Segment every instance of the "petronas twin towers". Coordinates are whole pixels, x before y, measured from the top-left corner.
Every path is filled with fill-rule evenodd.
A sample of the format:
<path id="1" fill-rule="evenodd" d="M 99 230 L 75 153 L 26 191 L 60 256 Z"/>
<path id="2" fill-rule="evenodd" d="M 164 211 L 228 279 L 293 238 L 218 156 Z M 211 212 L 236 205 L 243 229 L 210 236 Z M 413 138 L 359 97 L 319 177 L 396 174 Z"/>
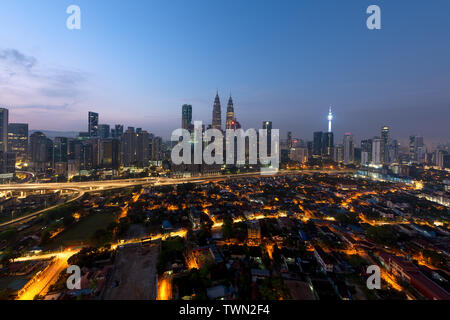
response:
<path id="1" fill-rule="evenodd" d="M 213 106 L 212 127 L 215 129 L 222 130 L 222 117 L 220 99 L 217 91 Z M 230 96 L 227 107 L 225 127 L 227 129 L 236 129 L 241 128 L 235 117 L 233 100 L 230 94 Z"/>

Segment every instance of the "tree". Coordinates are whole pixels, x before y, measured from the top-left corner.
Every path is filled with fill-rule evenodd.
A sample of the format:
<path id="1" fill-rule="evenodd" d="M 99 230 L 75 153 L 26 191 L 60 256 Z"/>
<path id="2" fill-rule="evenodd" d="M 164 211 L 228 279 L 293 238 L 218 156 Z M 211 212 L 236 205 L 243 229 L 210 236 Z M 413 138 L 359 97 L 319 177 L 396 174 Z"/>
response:
<path id="1" fill-rule="evenodd" d="M 7 248 L 4 252 L 2 257 L 0 261 L 0 264 L 4 265 L 8 265 L 16 259 L 16 258 L 20 256 L 20 254 L 18 251 L 14 250 L 11 248 Z"/>
<path id="2" fill-rule="evenodd" d="M 229 239 L 233 237 L 233 221 L 231 217 L 230 216 L 226 216 L 223 220 L 222 230 L 224 239 Z"/>

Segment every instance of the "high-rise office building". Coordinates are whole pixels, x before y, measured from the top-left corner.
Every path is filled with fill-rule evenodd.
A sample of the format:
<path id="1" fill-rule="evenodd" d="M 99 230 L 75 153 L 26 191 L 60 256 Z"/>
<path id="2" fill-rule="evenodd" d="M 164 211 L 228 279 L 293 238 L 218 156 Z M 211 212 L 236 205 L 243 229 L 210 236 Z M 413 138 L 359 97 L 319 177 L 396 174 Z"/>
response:
<path id="1" fill-rule="evenodd" d="M 389 127 L 387 126 L 383 126 L 381 132 L 381 159 L 382 163 L 389 163 Z"/>
<path id="2" fill-rule="evenodd" d="M 383 160 L 382 157 L 382 147 L 383 143 L 381 138 L 377 137 L 375 137 L 372 141 L 372 164 L 377 165 L 381 165 Z"/>
<path id="3" fill-rule="evenodd" d="M 89 112 L 88 115 L 88 128 L 89 136 L 92 137 L 97 137 L 98 135 L 98 134 L 99 114 L 94 112 Z"/>
<path id="4" fill-rule="evenodd" d="M 425 159 L 426 148 L 425 147 L 422 136 L 410 136 L 409 145 L 409 157 L 411 162 L 419 163 L 423 163 Z"/>
<path id="5" fill-rule="evenodd" d="M 441 150 L 436 150 L 434 153 L 434 165 L 439 168 L 442 169 L 444 168 L 444 158 L 445 152 Z"/>
<path id="6" fill-rule="evenodd" d="M 290 131 L 288 131 L 287 136 L 287 145 L 288 149 L 292 148 L 293 147 L 292 132 Z"/>
<path id="7" fill-rule="evenodd" d="M 323 133 L 322 138 L 323 138 L 322 145 L 322 156 L 323 156 L 330 159 L 333 155 L 334 141 L 334 134 L 331 132 L 325 132 L 327 133 Z"/>
<path id="8" fill-rule="evenodd" d="M 334 151 L 334 161 L 338 163 L 342 163 L 344 160 L 344 146 L 341 144 L 339 144 L 335 146 Z"/>
<path id="9" fill-rule="evenodd" d="M 235 120 L 234 105 L 231 95 L 230 96 L 227 107 L 226 120 L 226 129 L 234 129 L 235 124 Z"/>
<path id="10" fill-rule="evenodd" d="M 154 161 L 159 161 L 163 160 L 162 150 L 163 148 L 162 138 L 160 137 L 153 137 L 151 145 L 152 145 L 151 154 L 151 160 Z"/>
<path id="11" fill-rule="evenodd" d="M 350 164 L 354 163 L 354 137 L 350 133 L 346 133 L 343 140 L 344 156 L 343 163 L 346 164 Z"/>
<path id="12" fill-rule="evenodd" d="M 366 165 L 372 162 L 372 139 L 368 139 L 366 140 L 362 140 L 361 143 L 361 164 Z"/>
<path id="13" fill-rule="evenodd" d="M 133 127 L 128 127 L 128 128 L 123 134 L 121 138 L 121 154 L 122 152 L 121 160 L 123 164 L 125 167 L 129 167 L 135 165 L 136 159 L 136 133 Z"/>
<path id="14" fill-rule="evenodd" d="M 8 129 L 9 113 L 8 109 L 2 108 L 0 108 L 0 152 L 7 152 L 8 150 Z"/>
<path id="15" fill-rule="evenodd" d="M 120 147 L 119 140 L 117 139 L 104 139 L 102 142 L 102 168 L 114 170 L 118 170 L 120 165 Z"/>
<path id="16" fill-rule="evenodd" d="M 192 105 L 184 104 L 182 107 L 182 129 L 191 130 L 192 128 Z"/>
<path id="17" fill-rule="evenodd" d="M 387 149 L 388 153 L 388 157 L 387 159 L 388 163 L 393 163 L 398 162 L 399 154 L 399 144 L 397 140 L 390 140 L 388 144 L 388 148 Z"/>
<path id="18" fill-rule="evenodd" d="M 15 172 L 16 156 L 17 155 L 13 152 L 0 152 L 0 174 L 11 174 Z"/>
<path id="19" fill-rule="evenodd" d="M 93 159 L 94 150 L 93 145 L 90 141 L 83 141 L 82 144 L 80 158 L 80 169 L 83 170 L 91 170 L 94 168 Z"/>
<path id="20" fill-rule="evenodd" d="M 262 126 L 262 130 L 263 129 L 267 130 L 267 155 L 270 156 L 272 155 L 272 144 L 271 146 L 272 138 L 272 122 L 270 121 L 264 121 Z"/>
<path id="21" fill-rule="evenodd" d="M 43 171 L 52 165 L 53 161 L 53 141 L 45 136 L 42 132 L 37 131 L 30 135 L 30 143 L 29 148 L 30 158 L 32 162 L 32 168 L 37 171 Z"/>
<path id="22" fill-rule="evenodd" d="M 53 145 L 54 145 L 53 150 L 53 160 L 54 164 L 58 163 L 67 162 L 68 160 L 68 138 L 64 137 L 55 137 Z"/>
<path id="23" fill-rule="evenodd" d="M 101 139 L 106 139 L 110 137 L 110 126 L 106 124 L 100 124 L 98 127 L 98 137 L 103 138 Z"/>
<path id="24" fill-rule="evenodd" d="M 323 139 L 323 132 L 314 132 L 313 141 L 313 156 L 315 157 L 319 157 L 322 155 L 323 145 L 322 147 Z"/>
<path id="25" fill-rule="evenodd" d="M 111 129 L 111 134 L 112 138 L 120 138 L 123 134 L 123 125 L 116 124 L 114 129 Z"/>
<path id="26" fill-rule="evenodd" d="M 213 109 L 212 124 L 212 128 L 215 129 L 222 130 L 221 124 L 222 126 L 221 112 L 221 108 L 220 99 L 218 93 L 217 91 L 217 93 L 214 102 Z"/>
<path id="27" fill-rule="evenodd" d="M 135 166 L 140 167 L 145 167 L 149 165 L 149 158 L 150 134 L 146 131 L 139 128 L 135 131 L 133 127 L 129 127 L 124 133 L 121 138 L 121 161 L 125 167 Z"/>
<path id="28" fill-rule="evenodd" d="M 15 153 L 17 158 L 23 160 L 27 158 L 28 152 L 28 124 L 20 123 L 10 123 L 8 126 L 8 151 Z"/>
<path id="29" fill-rule="evenodd" d="M 149 164 L 149 153 L 150 135 L 147 131 L 141 130 L 136 134 L 136 163 L 138 167 L 147 167 Z"/>

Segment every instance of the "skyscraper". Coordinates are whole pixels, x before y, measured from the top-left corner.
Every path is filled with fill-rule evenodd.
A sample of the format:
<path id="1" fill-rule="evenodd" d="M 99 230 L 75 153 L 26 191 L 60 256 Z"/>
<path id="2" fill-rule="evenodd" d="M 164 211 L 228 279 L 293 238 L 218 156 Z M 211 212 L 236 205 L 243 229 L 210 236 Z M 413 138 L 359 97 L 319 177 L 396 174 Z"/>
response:
<path id="1" fill-rule="evenodd" d="M 350 133 L 346 133 L 344 137 L 343 145 L 344 149 L 344 156 L 343 163 L 346 164 L 352 164 L 354 161 L 354 137 Z"/>
<path id="2" fill-rule="evenodd" d="M 426 151 L 425 146 L 423 141 L 423 137 L 419 136 L 410 136 L 409 143 L 409 157 L 411 162 L 422 163 L 424 160 L 425 153 Z"/>
<path id="3" fill-rule="evenodd" d="M 30 135 L 30 157 L 32 162 L 33 162 L 32 166 L 34 170 L 39 171 L 43 171 L 49 167 L 53 161 L 53 142 L 42 133 L 37 131 Z"/>
<path id="4" fill-rule="evenodd" d="M 214 129 L 222 130 L 221 123 L 221 108 L 220 99 L 217 91 L 213 107 L 212 126 L 213 130 Z"/>
<path id="5" fill-rule="evenodd" d="M 191 130 L 192 128 L 192 105 L 184 104 L 182 107 L 182 129 Z"/>
<path id="6" fill-rule="evenodd" d="M 123 134 L 121 138 L 121 149 L 122 155 L 121 160 L 124 166 L 128 167 L 132 166 L 136 164 L 136 133 L 133 127 L 128 127 L 128 128 Z"/>
<path id="7" fill-rule="evenodd" d="M 118 170 L 120 165 L 119 160 L 120 159 L 119 154 L 120 149 L 119 140 L 117 139 L 106 139 L 102 141 L 102 167 L 106 169 Z"/>
<path id="8" fill-rule="evenodd" d="M 28 124 L 18 123 L 10 123 L 8 126 L 8 151 L 15 153 L 17 157 L 23 160 L 27 157 L 28 151 Z"/>
<path id="9" fill-rule="evenodd" d="M 322 134 L 322 156 L 329 158 L 332 158 L 333 154 L 334 142 L 334 134 L 331 132 L 327 132 Z"/>
<path id="10" fill-rule="evenodd" d="M 62 137 L 56 137 L 54 140 L 53 154 L 53 158 L 54 164 L 64 162 L 64 163 L 68 161 L 68 138 Z"/>
<path id="11" fill-rule="evenodd" d="M 290 130 L 287 134 L 287 145 L 288 149 L 292 148 L 293 146 L 292 136 L 292 132 Z"/>
<path id="12" fill-rule="evenodd" d="M 92 137 L 97 137 L 98 135 L 98 134 L 99 114 L 94 112 L 89 112 L 88 115 L 88 128 L 89 136 Z"/>
<path id="13" fill-rule="evenodd" d="M 8 121 L 9 113 L 8 109 L 2 108 L 0 108 L 0 152 L 7 152 L 8 148 Z"/>
<path id="14" fill-rule="evenodd" d="M 123 125 L 116 124 L 114 129 L 111 129 L 111 134 L 112 138 L 120 138 L 123 134 Z"/>
<path id="15" fill-rule="evenodd" d="M 270 156 L 272 155 L 272 148 L 271 144 L 272 138 L 272 122 L 270 121 L 264 121 L 263 124 L 262 129 L 266 129 L 267 131 L 267 155 Z"/>
<path id="16" fill-rule="evenodd" d="M 316 157 L 320 157 L 322 154 L 323 146 L 322 148 L 323 138 L 323 132 L 314 132 L 313 147 L 313 156 Z"/>
<path id="17" fill-rule="evenodd" d="M 230 96 L 227 107 L 226 120 L 226 129 L 234 129 L 235 115 L 234 110 L 234 106 L 233 101 L 231 95 Z"/>
<path id="18" fill-rule="evenodd" d="M 378 137 L 375 137 L 372 142 L 372 164 L 377 165 L 381 165 L 382 163 L 382 142 L 383 140 Z"/>
<path id="19" fill-rule="evenodd" d="M 381 159 L 382 163 L 388 163 L 389 161 L 389 127 L 387 126 L 383 126 L 381 132 Z"/>
<path id="20" fill-rule="evenodd" d="M 366 140 L 362 140 L 361 143 L 361 164 L 365 165 L 369 164 L 372 160 L 372 139 L 368 139 Z"/>
<path id="21" fill-rule="evenodd" d="M 100 124 L 98 127 L 98 137 L 105 139 L 109 138 L 110 134 L 110 126 L 106 124 Z"/>

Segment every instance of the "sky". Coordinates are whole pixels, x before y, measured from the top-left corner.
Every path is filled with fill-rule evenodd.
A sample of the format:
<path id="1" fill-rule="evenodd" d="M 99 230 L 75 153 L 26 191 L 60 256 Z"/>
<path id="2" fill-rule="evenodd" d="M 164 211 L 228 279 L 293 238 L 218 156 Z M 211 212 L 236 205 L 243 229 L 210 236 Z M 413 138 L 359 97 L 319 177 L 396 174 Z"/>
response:
<path id="1" fill-rule="evenodd" d="M 341 142 L 345 132 L 351 132 L 359 140 L 379 135 L 382 126 L 389 125 L 392 137 L 405 141 L 409 135 L 420 134 L 430 144 L 450 141 L 450 0 L 421 1 L 329 0 L 132 0 L 128 1 L 110 0 L 2 0 L 0 11 L 0 106 L 10 109 L 10 122 L 27 122 L 31 129 L 70 131 L 87 131 L 87 111 L 97 111 L 100 115 L 100 123 L 139 127 L 166 138 L 181 125 L 181 106 L 186 103 L 193 105 L 193 119 L 211 123 L 213 101 L 217 89 L 221 99 L 224 119 L 229 93 L 233 96 L 237 120 L 246 128 L 260 128 L 263 121 L 270 119 L 283 136 L 290 130 L 295 137 L 312 140 L 313 131 L 327 131 L 327 109 L 332 106 L 335 117 L 333 128 L 336 142 Z M 366 27 L 367 7 L 373 3 L 381 7 L 381 30 L 370 30 Z M 66 8 L 73 3 L 81 8 L 81 30 L 68 30 Z"/>

